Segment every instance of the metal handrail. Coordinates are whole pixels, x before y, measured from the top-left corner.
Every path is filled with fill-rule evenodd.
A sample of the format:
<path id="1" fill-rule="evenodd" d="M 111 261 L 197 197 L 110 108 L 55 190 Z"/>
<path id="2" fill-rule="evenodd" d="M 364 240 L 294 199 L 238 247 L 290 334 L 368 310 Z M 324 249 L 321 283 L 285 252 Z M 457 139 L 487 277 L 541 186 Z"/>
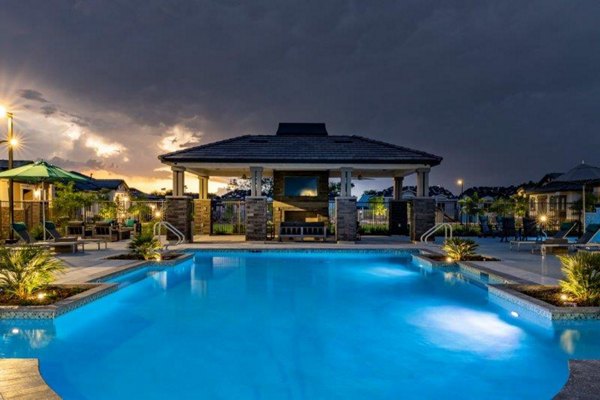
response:
<path id="1" fill-rule="evenodd" d="M 175 235 L 178 239 L 175 245 L 179 245 L 185 242 L 185 236 L 183 233 L 170 223 L 166 221 L 160 221 L 155 223 L 153 229 L 153 233 L 154 237 L 160 237 L 161 226 L 164 227 L 169 231 Z"/>
<path id="2" fill-rule="evenodd" d="M 439 229 L 443 227 L 444 229 L 444 235 L 445 239 L 448 239 L 448 235 L 451 239 L 453 236 L 453 228 L 451 224 L 447 223 L 440 223 L 436 224 L 421 235 L 420 240 L 422 242 L 426 242 L 429 237 L 436 233 Z M 448 229 L 449 231 L 449 236 L 448 233 Z"/>

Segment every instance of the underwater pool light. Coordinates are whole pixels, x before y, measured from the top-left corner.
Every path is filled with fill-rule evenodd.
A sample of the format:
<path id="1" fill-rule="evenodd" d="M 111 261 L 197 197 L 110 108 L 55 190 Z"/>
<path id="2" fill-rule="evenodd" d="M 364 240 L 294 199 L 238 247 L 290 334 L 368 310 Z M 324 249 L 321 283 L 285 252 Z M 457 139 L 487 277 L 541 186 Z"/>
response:
<path id="1" fill-rule="evenodd" d="M 511 316 L 512 316 L 516 318 L 520 317 L 519 316 L 519 313 L 515 311 L 512 311 L 510 312 Z"/>

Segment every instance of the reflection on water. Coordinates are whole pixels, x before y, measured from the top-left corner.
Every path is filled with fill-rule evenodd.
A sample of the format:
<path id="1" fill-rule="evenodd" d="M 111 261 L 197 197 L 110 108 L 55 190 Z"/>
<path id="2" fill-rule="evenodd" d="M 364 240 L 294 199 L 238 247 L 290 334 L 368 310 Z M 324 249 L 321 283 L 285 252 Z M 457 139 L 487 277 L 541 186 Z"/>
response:
<path id="1" fill-rule="evenodd" d="M 417 317 L 413 318 L 413 324 L 422 329 L 430 342 L 441 348 L 460 351 L 470 351 L 491 358 L 502 358 L 507 356 L 519 346 L 521 338 L 524 334 L 523 330 L 502 320 L 495 314 L 488 312 L 478 311 L 456 306 L 443 306 L 421 309 Z"/>
<path id="2" fill-rule="evenodd" d="M 560 336 L 560 343 L 562 348 L 566 353 L 570 354 L 574 354 L 576 349 L 576 343 L 580 340 L 581 336 L 580 332 L 578 330 L 570 329 L 566 329 Z"/>
<path id="3" fill-rule="evenodd" d="M 9 320 L 0 322 L 0 334 L 2 338 L 2 346 L 0 346 L 0 355 L 3 357 L 11 357 L 11 353 L 6 352 L 8 348 L 23 347 L 29 349 L 30 353 L 43 348 L 50 344 L 56 335 L 56 329 L 53 320 L 16 320 L 12 321 Z"/>

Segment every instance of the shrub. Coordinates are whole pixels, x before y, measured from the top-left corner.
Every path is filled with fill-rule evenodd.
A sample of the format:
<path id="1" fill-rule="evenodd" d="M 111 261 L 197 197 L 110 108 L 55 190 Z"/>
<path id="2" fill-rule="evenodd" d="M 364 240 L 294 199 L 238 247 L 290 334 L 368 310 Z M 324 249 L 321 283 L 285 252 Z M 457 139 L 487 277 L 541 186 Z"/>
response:
<path id="1" fill-rule="evenodd" d="M 579 304 L 584 305 L 600 305 L 600 254 L 596 253 L 583 252 L 579 252 L 574 255 L 559 256 L 563 268 L 561 268 L 565 278 L 559 282 L 562 292 L 573 299 Z"/>
<path id="2" fill-rule="evenodd" d="M 140 234 L 133 238 L 130 243 L 129 246 L 131 253 L 146 260 L 161 260 L 161 255 L 160 250 L 162 249 L 162 245 L 160 241 L 156 238 L 151 235 L 145 234 Z"/>
<path id="3" fill-rule="evenodd" d="M 59 259 L 52 257 L 49 251 L 40 247 L 24 247 L 15 249 L 5 248 L 0 248 L 0 288 L 7 292 L 16 296 L 21 299 L 26 299 L 31 297 L 32 293 L 45 287 L 53 281 L 56 273 L 64 271 L 64 265 Z"/>
<path id="4" fill-rule="evenodd" d="M 475 252 L 478 246 L 473 240 L 470 239 L 453 238 L 446 240 L 442 249 L 448 256 L 457 261 L 465 260 L 470 257 L 475 255 Z"/>

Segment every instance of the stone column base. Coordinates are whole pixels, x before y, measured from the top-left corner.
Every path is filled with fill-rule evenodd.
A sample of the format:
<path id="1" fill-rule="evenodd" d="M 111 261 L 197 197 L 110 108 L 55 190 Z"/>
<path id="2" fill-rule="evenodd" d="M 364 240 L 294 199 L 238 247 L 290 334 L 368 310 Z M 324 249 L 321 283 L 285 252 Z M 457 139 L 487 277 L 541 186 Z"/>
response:
<path id="1" fill-rule="evenodd" d="M 194 202 L 194 234 L 199 235 L 210 235 L 212 232 L 212 203 L 210 199 L 195 199 Z"/>
<path id="2" fill-rule="evenodd" d="M 356 241 L 357 237 L 357 218 L 356 197 L 335 197 L 335 235 L 336 241 Z"/>
<path id="3" fill-rule="evenodd" d="M 419 241 L 422 234 L 435 225 L 435 200 L 432 198 L 414 198 L 412 201 L 411 224 L 410 229 L 410 236 L 412 241 Z"/>
<path id="4" fill-rule="evenodd" d="M 245 197 L 246 231 L 246 240 L 251 241 L 265 241 L 267 238 L 267 201 L 266 197 L 259 196 L 261 197 Z"/>
<path id="5" fill-rule="evenodd" d="M 167 196 L 165 201 L 164 220 L 172 224 L 176 228 L 183 233 L 187 242 L 193 242 L 192 227 L 192 198 L 185 196 Z M 167 240 L 176 240 L 177 238 L 175 235 L 168 231 L 167 232 Z"/>

